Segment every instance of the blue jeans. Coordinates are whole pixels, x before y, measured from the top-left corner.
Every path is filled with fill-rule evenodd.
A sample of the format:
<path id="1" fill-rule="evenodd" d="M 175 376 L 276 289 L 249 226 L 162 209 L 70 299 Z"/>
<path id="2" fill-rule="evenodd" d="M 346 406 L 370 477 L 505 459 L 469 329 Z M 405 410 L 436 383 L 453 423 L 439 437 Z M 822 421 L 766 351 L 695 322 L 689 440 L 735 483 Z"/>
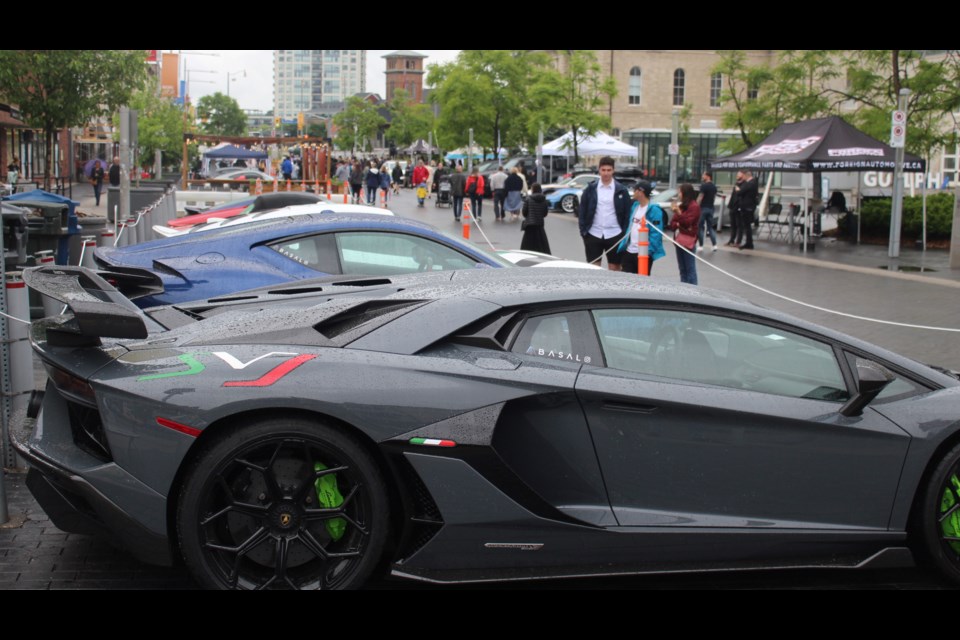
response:
<path id="1" fill-rule="evenodd" d="M 681 279 L 681 282 L 694 285 L 698 284 L 696 265 L 696 258 L 679 247 L 675 247 Z"/>
<path id="2" fill-rule="evenodd" d="M 376 188 L 372 188 L 368 186 L 367 189 L 367 203 L 373 206 L 376 202 L 376 196 L 377 190 Z"/>
<path id="3" fill-rule="evenodd" d="M 453 203 L 453 207 L 455 219 L 459 220 L 462 214 L 462 210 L 464 201 L 464 196 L 452 195 Z"/>
<path id="4" fill-rule="evenodd" d="M 698 241 L 700 246 L 704 246 L 705 244 L 704 228 L 706 227 L 713 245 L 717 246 L 717 239 L 714 227 L 714 208 L 710 207 L 704 207 L 701 211 L 701 216 L 698 228 Z"/>

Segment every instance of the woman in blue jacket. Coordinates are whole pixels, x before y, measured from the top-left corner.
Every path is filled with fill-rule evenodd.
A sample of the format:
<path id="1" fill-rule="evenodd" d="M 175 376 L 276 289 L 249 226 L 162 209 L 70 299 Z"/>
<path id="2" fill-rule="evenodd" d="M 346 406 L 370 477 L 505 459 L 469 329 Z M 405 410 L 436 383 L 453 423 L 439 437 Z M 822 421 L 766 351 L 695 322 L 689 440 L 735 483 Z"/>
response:
<path id="1" fill-rule="evenodd" d="M 639 222 L 641 218 L 645 218 L 648 230 L 648 275 L 652 275 L 652 268 L 655 260 L 665 256 L 663 245 L 662 232 L 665 227 L 666 216 L 660 206 L 650 202 L 650 196 L 652 192 L 652 185 L 646 181 L 641 181 L 635 186 L 633 196 L 634 201 L 627 226 L 628 231 L 618 246 L 617 252 L 621 254 L 621 263 L 622 271 L 629 273 L 638 273 L 638 238 Z M 648 228 L 654 225 L 658 230 Z"/>

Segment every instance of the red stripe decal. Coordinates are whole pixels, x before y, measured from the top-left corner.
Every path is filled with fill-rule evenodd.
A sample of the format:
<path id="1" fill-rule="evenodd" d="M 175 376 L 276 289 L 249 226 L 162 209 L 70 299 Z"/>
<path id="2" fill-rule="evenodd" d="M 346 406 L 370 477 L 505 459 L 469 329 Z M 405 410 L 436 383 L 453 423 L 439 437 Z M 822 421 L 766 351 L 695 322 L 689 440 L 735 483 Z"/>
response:
<path id="1" fill-rule="evenodd" d="M 201 434 L 201 430 L 181 424 L 171 420 L 159 417 L 155 420 L 161 426 L 183 433 L 192 437 L 197 437 Z"/>
<path id="2" fill-rule="evenodd" d="M 270 386 L 304 363 L 316 357 L 316 355 L 308 354 L 303 354 L 290 359 L 280 364 L 258 379 L 243 381 L 225 381 L 222 386 L 227 387 L 261 387 Z"/>

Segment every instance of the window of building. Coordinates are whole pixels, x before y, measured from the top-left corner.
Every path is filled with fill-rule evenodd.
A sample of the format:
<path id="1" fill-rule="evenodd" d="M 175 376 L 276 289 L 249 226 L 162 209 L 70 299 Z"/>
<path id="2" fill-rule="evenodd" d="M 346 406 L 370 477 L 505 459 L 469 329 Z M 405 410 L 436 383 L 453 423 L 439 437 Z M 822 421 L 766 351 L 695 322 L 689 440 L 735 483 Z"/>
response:
<path id="1" fill-rule="evenodd" d="M 710 107 L 721 107 L 722 78 L 722 73 L 715 73 L 711 75 L 710 94 Z"/>
<path id="2" fill-rule="evenodd" d="M 628 104 L 631 105 L 639 105 L 641 101 L 642 79 L 640 67 L 635 66 L 630 70 Z"/>
<path id="3" fill-rule="evenodd" d="M 676 69 L 673 77 L 674 81 L 673 90 L 673 106 L 683 106 L 685 95 L 685 73 L 683 69 Z"/>
<path id="4" fill-rule="evenodd" d="M 955 181 L 960 180 L 960 143 L 951 147 L 948 146 L 944 148 L 941 161 L 941 172 L 944 180 Z"/>

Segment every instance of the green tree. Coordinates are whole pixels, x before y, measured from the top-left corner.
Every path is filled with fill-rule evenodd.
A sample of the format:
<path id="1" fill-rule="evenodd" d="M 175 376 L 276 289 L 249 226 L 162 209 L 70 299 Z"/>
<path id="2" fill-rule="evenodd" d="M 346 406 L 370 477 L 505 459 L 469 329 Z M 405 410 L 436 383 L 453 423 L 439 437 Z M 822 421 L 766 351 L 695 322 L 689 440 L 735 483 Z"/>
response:
<path id="1" fill-rule="evenodd" d="M 354 96 L 347 99 L 346 108 L 334 116 L 333 122 L 337 128 L 336 143 L 340 149 L 354 149 L 358 147 L 363 148 L 368 140 L 375 138 L 380 128 L 386 124 L 386 120 L 378 112 L 377 107 L 361 97 Z"/>
<path id="2" fill-rule="evenodd" d="M 246 116 L 235 99 L 222 93 L 218 92 L 211 95 L 201 97 L 197 105 L 197 113 L 203 123 L 202 127 L 204 132 L 211 135 L 234 136 L 240 136 L 245 135 L 247 128 L 247 121 Z"/>
<path id="3" fill-rule="evenodd" d="M 850 101 L 857 106 L 852 120 L 864 131 L 882 141 L 890 137 L 891 113 L 897 108 L 899 91 L 904 88 L 911 90 L 906 109 L 908 119 L 906 144 L 908 151 L 927 157 L 933 149 L 955 140 L 956 123 L 954 114 L 960 110 L 960 57 L 956 51 L 947 51 L 936 57 L 927 56 L 925 52 L 913 50 L 860 50 L 846 52 L 841 61 L 846 69 L 846 87 L 834 91 L 839 100 Z"/>
<path id="4" fill-rule="evenodd" d="M 328 136 L 327 125 L 323 122 L 313 122 L 307 124 L 306 133 L 308 137 L 319 138 L 325 138 Z"/>
<path id="5" fill-rule="evenodd" d="M 134 90 L 143 86 L 146 76 L 145 51 L 123 50 L 0 50 L 0 93 L 8 102 L 17 106 L 28 125 L 44 131 L 46 142 L 45 154 L 47 170 L 44 180 L 44 188 L 49 189 L 51 175 L 53 140 L 55 133 L 64 128 L 82 126 L 94 118 L 112 113 L 128 102 Z"/>
<path id="6" fill-rule="evenodd" d="M 560 127 L 571 134 L 575 162 L 579 161 L 578 145 L 582 139 L 611 126 L 609 117 L 600 112 L 603 106 L 618 93 L 613 77 L 604 78 L 594 52 L 590 50 L 559 50 L 559 68 L 539 73 L 531 86 L 528 101 L 528 128 L 531 133 L 541 128 Z"/>
<path id="7" fill-rule="evenodd" d="M 723 128 L 736 129 L 740 134 L 739 140 L 730 140 L 722 146 L 725 151 L 736 152 L 757 144 L 783 122 L 799 121 L 837 113 L 840 105 L 831 100 L 833 83 L 838 74 L 836 62 L 838 52 L 824 50 L 784 51 L 777 64 L 771 67 L 765 64 L 747 65 L 745 52 L 740 50 L 721 50 L 719 61 L 712 71 L 722 75 L 724 89 L 721 95 L 721 104 L 725 109 L 722 119 Z"/>
<path id="8" fill-rule="evenodd" d="M 435 87 L 430 99 L 441 106 L 436 130 L 441 146 L 449 148 L 468 144 L 470 128 L 474 129 L 474 143 L 485 149 L 492 149 L 498 145 L 507 147 L 520 145 L 527 137 L 525 114 L 528 103 L 528 88 L 536 75 L 546 70 L 549 59 L 545 54 L 522 50 L 463 50 L 455 62 L 428 66 L 427 83 Z"/>
<path id="9" fill-rule="evenodd" d="M 432 110 L 429 105 L 411 102 L 409 94 L 404 90 L 398 89 L 388 106 L 391 116 L 390 126 L 388 132 L 389 139 L 398 147 L 407 146 L 419 139 L 426 139 L 434 126 L 434 118 Z"/>
<path id="10" fill-rule="evenodd" d="M 183 110 L 171 101 L 157 96 L 154 89 L 142 89 L 131 97 L 129 107 L 138 111 L 138 141 L 141 158 L 148 163 L 152 162 L 156 150 L 160 150 L 168 164 L 181 159 L 185 127 Z M 114 128 L 119 127 L 119 115 L 114 116 Z"/>

